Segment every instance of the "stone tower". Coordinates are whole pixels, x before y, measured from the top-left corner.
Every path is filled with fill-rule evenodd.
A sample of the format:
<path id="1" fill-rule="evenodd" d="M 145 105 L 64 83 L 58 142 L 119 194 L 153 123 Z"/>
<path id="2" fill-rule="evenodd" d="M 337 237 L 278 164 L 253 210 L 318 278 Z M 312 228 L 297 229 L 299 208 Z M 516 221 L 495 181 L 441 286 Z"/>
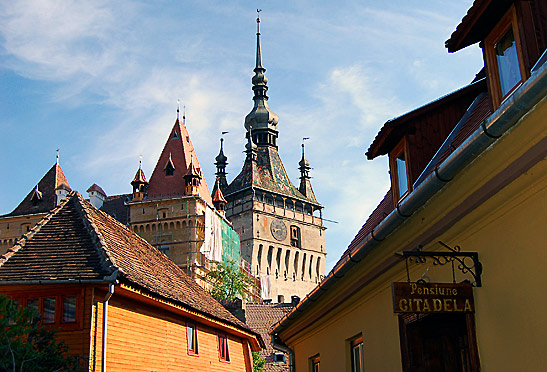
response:
<path id="1" fill-rule="evenodd" d="M 208 187 L 203 177 L 200 165 L 186 125 L 184 115 L 181 123 L 177 109 L 177 118 L 169 134 L 164 147 L 148 182 L 140 166 L 131 184 L 133 188 L 133 192 L 126 204 L 129 208 L 129 224 L 132 230 L 168 256 L 202 285 L 207 285 L 200 280 L 211 268 L 214 261 L 240 261 L 240 249 L 238 236 L 225 216 L 222 194 L 216 198 L 221 211 L 216 209 Z"/>
<path id="2" fill-rule="evenodd" d="M 222 146 L 216 163 L 217 167 L 218 184 L 227 202 L 226 215 L 240 236 L 242 258 L 248 263 L 253 274 L 261 278 L 262 299 L 270 299 L 274 302 L 286 302 L 294 295 L 302 298 L 314 288 L 324 275 L 326 254 L 325 249 L 324 227 L 322 221 L 322 205 L 317 202 L 311 186 L 309 174 L 310 166 L 304 155 L 304 147 L 300 163 L 301 179 L 300 187 L 296 188 L 289 179 L 278 152 L 277 142 L 278 134 L 278 116 L 268 107 L 267 80 L 262 62 L 260 35 L 260 18 L 257 18 L 257 41 L 255 74 L 252 79 L 254 98 L 254 106 L 245 119 L 246 139 L 247 137 L 246 156 L 241 173 L 228 185 L 223 187 L 226 161 Z"/>

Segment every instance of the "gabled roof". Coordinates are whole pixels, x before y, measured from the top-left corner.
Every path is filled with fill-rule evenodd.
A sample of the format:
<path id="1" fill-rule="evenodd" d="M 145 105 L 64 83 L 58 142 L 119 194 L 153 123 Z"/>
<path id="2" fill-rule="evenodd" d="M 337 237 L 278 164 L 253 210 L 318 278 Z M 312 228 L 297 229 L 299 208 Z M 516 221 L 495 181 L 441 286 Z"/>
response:
<path id="1" fill-rule="evenodd" d="M 199 163 L 194 147 L 191 141 L 186 127 L 184 123 L 177 119 L 170 133 L 162 152 L 149 181 L 147 194 L 149 199 L 154 200 L 169 197 L 185 196 L 185 182 L 184 178 L 192 160 L 195 168 L 201 173 L 201 169 Z M 212 204 L 211 196 L 205 179 L 202 179 L 199 188 L 199 194 L 207 203 Z M 173 176 L 166 176 L 165 171 L 165 166 L 171 161 L 175 170 Z"/>
<path id="2" fill-rule="evenodd" d="M 315 205 L 320 206 L 317 202 L 314 197 L 306 197 L 292 184 L 286 172 L 278 152 L 275 148 L 267 146 L 257 146 L 257 160 L 254 164 L 248 156 L 245 162 L 242 170 L 239 174 L 230 184 L 223 193 L 226 196 L 254 187 L 282 195 L 307 201 Z"/>
<path id="3" fill-rule="evenodd" d="M 115 278 L 152 294 L 175 302 L 189 309 L 227 323 L 247 332 L 249 328 L 226 310 L 169 258 L 130 230 L 105 213 L 96 209 L 77 192 L 71 192 L 67 198 L 0 258 L 0 284 L 48 282 L 53 283 L 60 281 L 77 283 L 81 281 L 112 282 Z"/>
<path id="4" fill-rule="evenodd" d="M 405 134 L 412 133 L 413 129 L 412 122 L 421 116 L 431 112 L 465 96 L 475 97 L 480 92 L 486 89 L 486 79 L 484 78 L 474 81 L 470 84 L 453 92 L 439 98 L 407 113 L 393 119 L 388 120 L 382 127 L 372 143 L 369 147 L 366 153 L 368 159 L 373 159 L 378 156 L 387 154 L 398 142 Z"/>
<path id="5" fill-rule="evenodd" d="M 507 11 L 514 0 L 475 0 L 472 6 L 468 11 L 449 39 L 444 43 L 449 52 L 455 52 L 468 46 L 484 40 L 488 34 Z"/>
<path id="6" fill-rule="evenodd" d="M 56 207 L 56 197 L 55 190 L 58 188 L 62 188 L 71 190 L 68 182 L 59 164 L 55 163 L 49 170 L 32 190 L 27 195 L 13 211 L 5 216 L 16 216 L 29 214 L 46 213 Z M 41 199 L 33 201 L 32 198 L 37 189 L 41 194 Z"/>
<path id="7" fill-rule="evenodd" d="M 95 183 L 93 185 L 88 188 L 86 192 L 88 192 L 88 193 L 93 191 L 97 192 L 106 197 L 107 195 L 105 191 L 99 186 Z"/>

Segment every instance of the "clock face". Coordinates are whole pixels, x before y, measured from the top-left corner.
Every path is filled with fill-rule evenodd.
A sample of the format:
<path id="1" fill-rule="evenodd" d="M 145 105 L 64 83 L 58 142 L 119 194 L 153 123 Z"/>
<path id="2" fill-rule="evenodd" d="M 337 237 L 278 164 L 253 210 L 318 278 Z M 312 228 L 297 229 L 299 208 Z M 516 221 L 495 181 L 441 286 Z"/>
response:
<path id="1" fill-rule="evenodd" d="M 273 220 L 271 223 L 270 228 L 272 235 L 275 239 L 280 241 L 284 240 L 287 236 L 287 229 L 283 221 L 279 220 Z"/>

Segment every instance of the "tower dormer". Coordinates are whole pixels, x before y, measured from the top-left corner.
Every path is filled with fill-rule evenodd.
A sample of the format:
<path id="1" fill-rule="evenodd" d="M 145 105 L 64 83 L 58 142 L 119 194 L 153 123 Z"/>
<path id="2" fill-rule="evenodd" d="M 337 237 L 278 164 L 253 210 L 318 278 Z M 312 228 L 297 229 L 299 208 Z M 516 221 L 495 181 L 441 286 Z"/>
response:
<path id="1" fill-rule="evenodd" d="M 133 189 L 133 201 L 139 201 L 143 200 L 146 195 L 147 190 L 148 186 L 148 183 L 144 174 L 142 170 L 142 161 L 139 161 L 139 168 L 134 178 L 131 182 Z"/>
<path id="2" fill-rule="evenodd" d="M 191 161 L 185 176 L 184 174 L 185 186 L 185 196 L 195 195 L 199 195 L 199 187 L 202 179 L 201 172 L 194 166 L 193 157 Z"/>

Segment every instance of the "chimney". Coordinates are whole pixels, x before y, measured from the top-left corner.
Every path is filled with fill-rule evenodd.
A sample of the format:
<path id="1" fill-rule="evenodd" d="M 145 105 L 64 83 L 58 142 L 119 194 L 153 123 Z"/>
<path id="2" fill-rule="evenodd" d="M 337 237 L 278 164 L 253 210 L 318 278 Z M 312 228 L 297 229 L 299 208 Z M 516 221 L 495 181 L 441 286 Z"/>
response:
<path id="1" fill-rule="evenodd" d="M 66 198 L 70 191 L 70 188 L 63 184 L 62 184 L 55 189 L 56 199 L 56 205 L 58 205 L 62 200 Z"/>
<path id="2" fill-rule="evenodd" d="M 103 189 L 96 184 L 94 184 L 90 187 L 89 187 L 87 191 L 89 196 L 89 200 L 92 205 L 96 208 L 99 209 L 103 206 L 103 203 L 106 197 L 106 194 Z"/>

